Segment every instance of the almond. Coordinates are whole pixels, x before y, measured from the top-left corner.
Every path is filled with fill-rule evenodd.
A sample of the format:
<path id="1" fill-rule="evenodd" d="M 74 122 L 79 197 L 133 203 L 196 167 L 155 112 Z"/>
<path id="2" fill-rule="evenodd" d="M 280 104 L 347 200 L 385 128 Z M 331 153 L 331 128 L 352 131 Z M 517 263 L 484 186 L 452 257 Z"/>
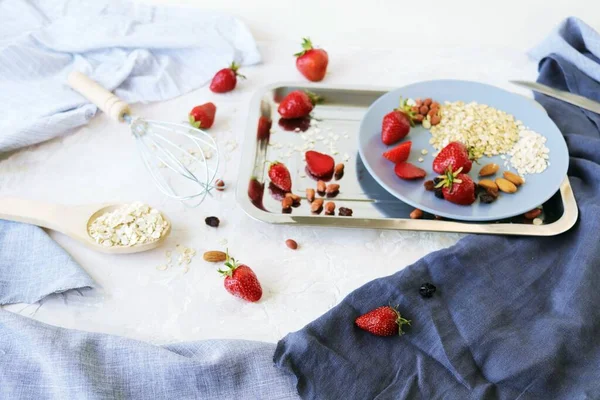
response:
<path id="1" fill-rule="evenodd" d="M 344 173 L 344 167 L 345 167 L 343 163 L 340 163 L 336 165 L 334 171 L 334 175 L 336 180 L 340 180 L 343 177 Z"/>
<path id="2" fill-rule="evenodd" d="M 517 186 L 519 186 L 523 184 L 524 183 L 524 179 L 520 176 L 516 174 L 509 171 L 505 171 L 503 174 L 504 178 L 512 183 Z"/>
<path id="3" fill-rule="evenodd" d="M 324 181 L 320 180 L 317 183 L 317 191 L 322 197 L 325 193 L 326 189 L 326 184 Z"/>
<path id="4" fill-rule="evenodd" d="M 208 251 L 203 254 L 203 259 L 208 262 L 222 262 L 226 261 L 227 256 L 225 255 L 227 254 L 221 251 Z"/>
<path id="5" fill-rule="evenodd" d="M 478 184 L 487 190 L 498 191 L 498 185 L 493 181 L 489 179 L 483 179 L 479 181 Z"/>
<path id="6" fill-rule="evenodd" d="M 327 197 L 335 197 L 339 192 L 340 185 L 338 184 L 328 184 L 326 187 L 326 191 Z"/>
<path id="7" fill-rule="evenodd" d="M 423 211 L 419 209 L 414 209 L 410 214 L 410 218 L 413 219 L 421 219 L 423 216 Z"/>
<path id="8" fill-rule="evenodd" d="M 494 163 L 484 165 L 479 172 L 479 176 L 489 176 L 495 174 L 499 169 L 499 165 Z"/>
<path id="9" fill-rule="evenodd" d="M 293 199 L 290 197 L 286 197 L 282 200 L 281 205 L 282 203 L 282 209 L 285 210 L 290 210 L 293 204 Z"/>
<path id="10" fill-rule="evenodd" d="M 542 212 L 542 210 L 538 208 L 534 208 L 536 209 L 531 210 L 523 215 L 525 219 L 532 220 L 538 217 Z"/>
<path id="11" fill-rule="evenodd" d="M 298 245 L 296 241 L 292 239 L 287 239 L 285 243 L 287 247 L 293 250 L 296 250 L 298 247 Z"/>
<path id="12" fill-rule="evenodd" d="M 327 202 L 324 207 L 326 216 L 327 215 L 334 215 L 335 211 L 335 203 L 333 202 Z"/>
<path id="13" fill-rule="evenodd" d="M 306 190 L 306 197 L 308 202 L 311 203 L 314 201 L 315 197 L 315 190 L 310 188 L 309 188 L 307 189 Z"/>
<path id="14" fill-rule="evenodd" d="M 321 198 L 316 198 L 311 204 L 311 211 L 314 213 L 318 214 L 321 212 L 323 205 L 324 200 Z"/>
<path id="15" fill-rule="evenodd" d="M 297 195 L 292 193 L 286 193 L 286 195 L 284 196 L 291 198 L 292 200 L 292 205 L 293 207 L 297 207 L 300 206 L 301 200 L 300 196 Z"/>
<path id="16" fill-rule="evenodd" d="M 502 192 L 509 193 L 514 193 L 517 191 L 517 187 L 510 181 L 506 179 L 502 178 L 497 178 L 495 181 L 498 187 Z"/>

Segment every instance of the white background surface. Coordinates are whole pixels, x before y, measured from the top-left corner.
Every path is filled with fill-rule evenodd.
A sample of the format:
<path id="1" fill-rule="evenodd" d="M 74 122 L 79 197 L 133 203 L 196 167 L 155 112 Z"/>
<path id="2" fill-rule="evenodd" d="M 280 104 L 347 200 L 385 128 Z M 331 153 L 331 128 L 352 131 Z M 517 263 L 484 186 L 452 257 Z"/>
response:
<path id="1" fill-rule="evenodd" d="M 21 151 L 0 162 L 0 188 L 2 193 L 71 204 L 141 200 L 161 208 L 173 220 L 174 230 L 165 247 L 139 255 L 111 256 L 94 253 L 60 234 L 51 234 L 90 274 L 101 286 L 101 290 L 46 299 L 41 306 L 14 305 L 5 308 L 52 324 L 72 328 L 117 334 L 158 343 L 211 338 L 241 338 L 274 342 L 290 331 L 295 331 L 330 309 L 352 290 L 377 277 L 392 274 L 430 252 L 451 245 L 461 237 L 457 234 L 325 229 L 273 226 L 251 220 L 235 204 L 235 184 L 249 101 L 255 90 L 271 82 L 300 80 L 291 55 L 298 49 L 298 36 L 310 34 L 329 51 L 331 63 L 325 83 L 399 86 L 419 80 L 442 78 L 471 79 L 518 91 L 506 82 L 512 78 L 535 79 L 537 66 L 524 55 L 524 48 L 547 33 L 562 16 L 577 13 L 591 17 L 587 21 L 600 26 L 600 5 L 584 12 L 584 1 L 573 1 L 538 15 L 542 2 L 504 2 L 503 11 L 485 10 L 474 1 L 467 15 L 449 7 L 451 2 L 443 3 L 430 20 L 413 10 L 406 26 L 399 22 L 373 30 L 376 21 L 361 18 L 366 6 L 340 8 L 341 2 L 304 2 L 313 12 L 295 10 L 305 22 L 290 21 L 292 11 L 279 2 L 261 1 L 247 2 L 221 1 L 220 8 L 237 11 L 256 31 L 264 61 L 263 65 L 242 69 L 247 77 L 232 94 L 215 95 L 205 87 L 169 102 L 133 106 L 135 114 L 180 122 L 194 105 L 209 101 L 217 103 L 217 120 L 211 131 L 222 145 L 235 140 L 239 147 L 223 155 L 228 159 L 220 174 L 231 187 L 192 211 L 164 198 L 155 188 L 140 162 L 126 127 L 117 125 L 100 113 L 90 125 L 64 138 Z M 201 261 L 202 251 L 222 248 L 225 239 L 231 252 L 255 270 L 266 292 L 258 304 L 246 304 L 225 292 L 215 266 Z M 165 262 L 165 249 L 172 249 L 177 243 L 194 248 L 199 252 L 186 275 L 180 267 L 160 272 L 155 268 Z M 395 4 L 385 18 L 405 12 L 398 2 L 365 1 L 381 11 L 384 3 Z M 223 225 L 217 230 L 206 227 L 203 220 L 207 215 L 219 215 Z M 425 29 L 430 33 L 421 36 L 427 48 L 415 46 L 420 41 L 408 36 L 408 26 L 420 33 Z M 286 238 L 296 238 L 301 248 L 295 252 L 284 247 Z M 360 35 L 361 45 L 350 44 Z"/>

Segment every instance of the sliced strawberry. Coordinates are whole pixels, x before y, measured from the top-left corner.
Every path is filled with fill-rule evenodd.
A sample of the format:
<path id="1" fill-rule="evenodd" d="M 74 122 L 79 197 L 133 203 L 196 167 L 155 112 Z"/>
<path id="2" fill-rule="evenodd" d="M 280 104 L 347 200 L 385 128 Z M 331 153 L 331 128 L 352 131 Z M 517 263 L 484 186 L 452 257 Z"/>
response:
<path id="1" fill-rule="evenodd" d="M 406 161 L 409 157 L 412 143 L 411 141 L 407 141 L 400 144 L 392 149 L 387 151 L 383 153 L 383 157 L 396 164 L 402 162 Z"/>
<path id="2" fill-rule="evenodd" d="M 334 171 L 335 163 L 334 159 L 331 156 L 314 151 L 309 151 L 305 153 L 305 158 L 309 172 L 314 176 L 318 178 L 326 178 L 331 177 Z"/>
<path id="3" fill-rule="evenodd" d="M 423 179 L 426 175 L 426 171 L 408 162 L 401 162 L 395 165 L 394 170 L 397 176 L 403 179 L 408 180 Z"/>

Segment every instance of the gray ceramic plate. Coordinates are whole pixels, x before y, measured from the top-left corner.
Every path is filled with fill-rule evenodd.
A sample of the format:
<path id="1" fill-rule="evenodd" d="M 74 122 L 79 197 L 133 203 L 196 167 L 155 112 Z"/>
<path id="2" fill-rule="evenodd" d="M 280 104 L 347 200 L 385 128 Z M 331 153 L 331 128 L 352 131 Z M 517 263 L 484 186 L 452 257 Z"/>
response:
<path id="1" fill-rule="evenodd" d="M 567 173 L 569 160 L 567 147 L 561 132 L 539 105 L 528 98 L 488 85 L 474 82 L 450 80 L 439 80 L 413 84 L 387 93 L 374 102 L 365 114 L 360 126 L 359 135 L 359 152 L 366 168 L 378 183 L 394 196 L 415 207 L 434 214 L 453 219 L 471 221 L 483 221 L 498 220 L 522 214 L 542 204 L 558 191 Z M 543 135 L 547 138 L 546 146 L 550 149 L 550 165 L 543 173 L 526 175 L 526 183 L 514 194 L 502 194 L 498 200 L 491 204 L 481 204 L 477 201 L 472 206 L 460 206 L 437 198 L 430 192 L 424 191 L 423 182 L 436 176 L 432 169 L 433 154 L 436 150 L 429 144 L 430 132 L 420 126 L 413 128 L 405 139 L 413 142 L 409 161 L 426 170 L 428 174 L 424 180 L 406 181 L 396 177 L 393 164 L 382 157 L 382 153 L 391 147 L 383 144 L 380 137 L 382 116 L 398 106 L 400 97 L 409 98 L 432 98 L 441 103 L 445 101 L 458 101 L 483 103 L 511 114 L 526 126 Z M 498 176 L 503 172 L 504 161 L 497 156 L 490 158 L 484 157 L 479 160 L 479 164 L 474 163 L 470 175 L 476 182 L 479 169 L 488 162 L 495 162 L 501 166 Z M 427 149 L 428 155 L 421 155 L 421 149 Z M 419 162 L 418 157 L 423 157 L 425 162 Z"/>

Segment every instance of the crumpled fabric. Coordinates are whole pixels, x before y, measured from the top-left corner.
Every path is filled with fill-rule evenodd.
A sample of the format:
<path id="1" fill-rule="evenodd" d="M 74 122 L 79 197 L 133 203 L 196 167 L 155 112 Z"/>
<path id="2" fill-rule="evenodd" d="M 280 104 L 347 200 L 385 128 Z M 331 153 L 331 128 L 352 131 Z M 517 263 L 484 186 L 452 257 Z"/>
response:
<path id="1" fill-rule="evenodd" d="M 278 343 L 274 359 L 279 368 L 296 377 L 298 391 L 303 399 L 516 399 L 583 399 L 600 397 L 600 272 L 600 115 L 536 93 L 536 98 L 545 108 L 564 134 L 570 153 L 569 177 L 580 211 L 579 221 L 569 232 L 552 237 L 467 236 L 454 246 L 428 255 L 411 266 L 391 276 L 372 281 L 348 295 L 340 304 L 301 330 L 288 335 Z M 577 19 L 569 19 L 531 54 L 540 58 L 538 82 L 600 101 L 599 35 Z M 378 306 L 398 303 L 402 315 L 413 322 L 403 337 L 376 337 L 354 326 L 354 319 Z M 431 299 L 423 299 L 418 292 L 423 282 L 432 282 L 439 289 Z"/>

